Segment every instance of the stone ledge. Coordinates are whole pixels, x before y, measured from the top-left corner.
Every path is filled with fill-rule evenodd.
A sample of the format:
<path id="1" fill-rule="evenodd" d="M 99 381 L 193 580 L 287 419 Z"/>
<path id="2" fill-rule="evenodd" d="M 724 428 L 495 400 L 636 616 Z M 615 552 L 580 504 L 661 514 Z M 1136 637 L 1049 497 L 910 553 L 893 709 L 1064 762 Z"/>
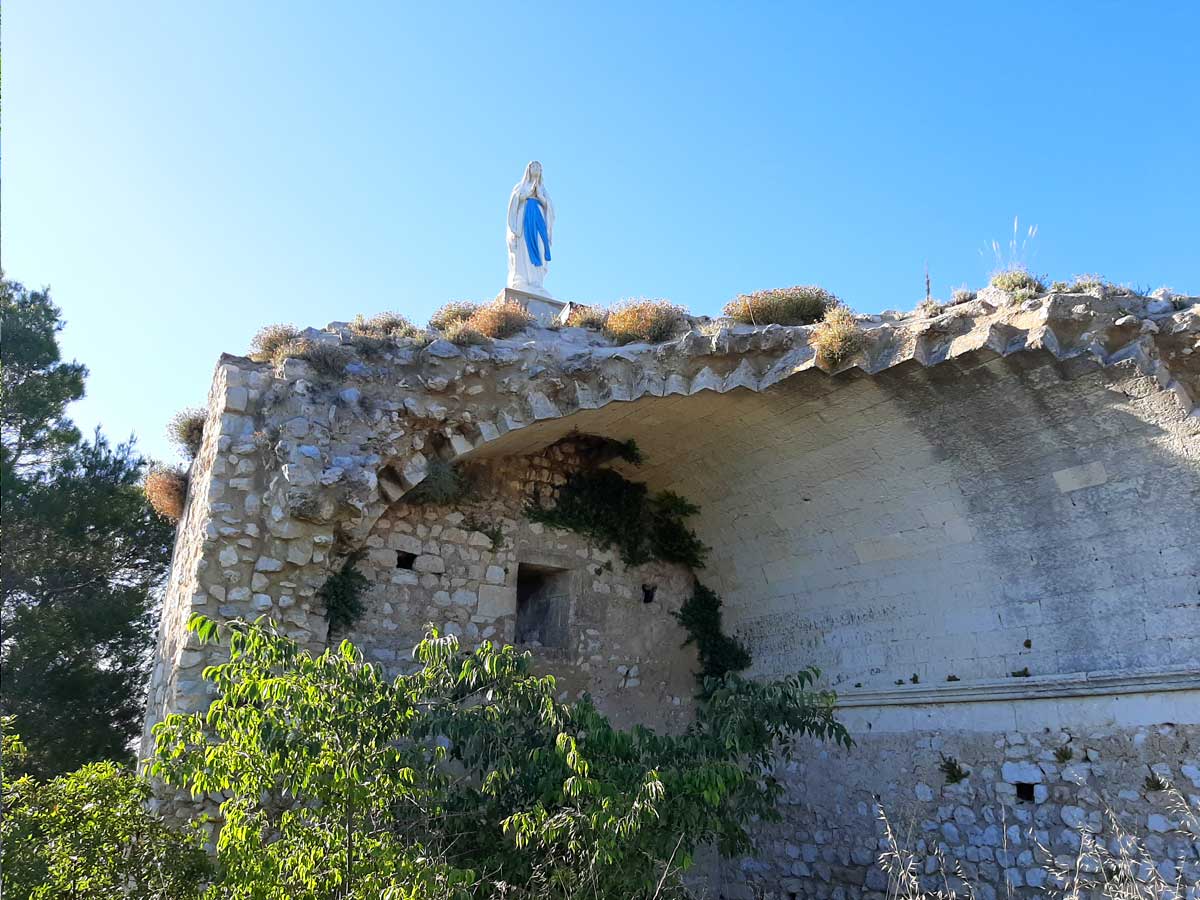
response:
<path id="1" fill-rule="evenodd" d="M 997 679 L 967 683 L 953 682 L 930 685 L 913 685 L 880 690 L 867 690 L 839 694 L 837 704 L 841 708 L 986 702 L 1102 696 L 1173 691 L 1200 690 L 1200 673 L 1193 669 L 1164 669 L 1160 670 L 1108 670 L 1060 675 Z"/>

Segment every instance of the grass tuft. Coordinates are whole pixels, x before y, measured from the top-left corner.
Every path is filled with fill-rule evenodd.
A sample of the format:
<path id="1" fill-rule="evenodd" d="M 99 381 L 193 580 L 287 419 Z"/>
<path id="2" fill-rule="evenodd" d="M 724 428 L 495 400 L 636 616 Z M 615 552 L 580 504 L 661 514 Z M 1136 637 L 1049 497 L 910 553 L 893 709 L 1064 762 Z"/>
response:
<path id="1" fill-rule="evenodd" d="M 799 285 L 791 287 L 760 291 L 739 296 L 724 307 L 724 315 L 742 323 L 758 325 L 772 324 L 791 325 L 806 325 L 820 321 L 828 310 L 839 304 L 838 299 L 825 289 L 814 285 Z"/>
<path id="2" fill-rule="evenodd" d="M 464 327 L 491 339 L 503 339 L 517 334 L 534 324 L 535 319 L 519 302 L 511 300 L 497 300 L 478 308 L 468 319 L 461 321 Z"/>
<path id="3" fill-rule="evenodd" d="M 995 273 L 990 280 L 990 285 L 1011 294 L 1015 294 L 1021 291 L 1030 291 L 1034 295 L 1045 293 L 1045 286 L 1039 279 L 1022 268 L 1011 268 L 1006 270 Z"/>
<path id="4" fill-rule="evenodd" d="M 274 359 L 280 348 L 296 339 L 300 332 L 295 326 L 288 324 L 272 324 L 264 327 L 255 334 L 251 341 L 251 358 L 258 362 L 266 362 Z"/>
<path id="5" fill-rule="evenodd" d="M 608 311 L 600 307 L 577 305 L 572 307 L 566 324 L 571 327 L 581 327 L 596 330 L 604 330 L 608 319 Z"/>
<path id="6" fill-rule="evenodd" d="M 200 450 L 205 422 L 207 417 L 207 409 L 203 407 L 189 407 L 177 412 L 169 422 L 167 433 L 170 441 L 178 447 L 184 455 L 193 460 Z"/>
<path id="7" fill-rule="evenodd" d="M 443 305 L 432 315 L 429 321 L 429 327 L 439 330 L 444 331 L 456 322 L 468 319 L 480 308 L 479 304 L 467 301 L 453 301 Z"/>
<path id="8" fill-rule="evenodd" d="M 146 498 L 156 513 L 165 518 L 176 522 L 182 517 L 187 493 L 188 481 L 186 474 L 178 467 L 154 466 L 147 475 L 143 487 Z"/>
<path id="9" fill-rule="evenodd" d="M 605 334 L 616 343 L 623 344 L 638 341 L 652 343 L 660 343 L 671 339 L 681 330 L 685 322 L 686 311 L 681 307 L 664 300 L 637 299 L 624 301 L 616 305 L 609 311 L 604 327 Z"/>
<path id="10" fill-rule="evenodd" d="M 304 360 L 310 364 L 319 376 L 332 380 L 344 378 L 346 365 L 353 360 L 353 353 L 347 348 L 340 345 L 326 342 L 315 342 L 299 338 L 276 348 L 273 360 L 276 366 L 281 366 L 286 358 L 296 358 Z"/>
<path id="11" fill-rule="evenodd" d="M 487 339 L 482 333 L 471 327 L 468 320 L 458 320 L 453 322 L 444 329 L 443 333 L 446 339 L 459 346 L 477 345 L 486 343 Z"/>
<path id="12" fill-rule="evenodd" d="M 360 314 L 349 324 L 350 331 L 357 336 L 380 339 L 399 339 L 420 338 L 424 332 L 404 316 L 395 312 L 382 312 L 368 319 Z"/>
<path id="13" fill-rule="evenodd" d="M 828 367 L 835 369 L 862 351 L 864 344 L 863 338 L 852 313 L 847 307 L 839 305 L 827 311 L 822 321 L 813 332 L 810 340 L 819 357 Z"/>

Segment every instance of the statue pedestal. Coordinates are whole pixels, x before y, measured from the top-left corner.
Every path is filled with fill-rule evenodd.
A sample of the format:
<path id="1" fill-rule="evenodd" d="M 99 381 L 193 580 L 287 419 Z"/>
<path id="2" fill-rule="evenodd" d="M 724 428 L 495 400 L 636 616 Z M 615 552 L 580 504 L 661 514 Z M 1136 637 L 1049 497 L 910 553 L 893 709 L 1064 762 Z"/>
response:
<path id="1" fill-rule="evenodd" d="M 506 287 L 497 296 L 496 300 L 511 301 L 518 303 L 538 321 L 543 326 L 552 324 L 567 305 L 566 303 L 541 295 Z"/>

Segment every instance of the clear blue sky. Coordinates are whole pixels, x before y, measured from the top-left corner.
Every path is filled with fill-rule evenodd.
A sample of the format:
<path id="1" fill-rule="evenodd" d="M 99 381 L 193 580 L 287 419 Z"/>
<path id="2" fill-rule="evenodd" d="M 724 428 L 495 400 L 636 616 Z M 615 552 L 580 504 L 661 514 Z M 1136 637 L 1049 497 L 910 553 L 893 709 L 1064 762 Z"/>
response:
<path id="1" fill-rule="evenodd" d="M 3 9 L 3 264 L 8 277 L 51 288 L 67 319 L 65 351 L 91 367 L 87 398 L 74 411 L 83 428 L 100 421 L 111 437 L 136 432 L 143 449 L 166 459 L 163 425 L 176 408 L 203 402 L 218 353 L 244 351 L 259 325 L 282 320 L 308 326 L 393 308 L 421 321 L 446 299 L 491 298 L 505 282 L 503 224 L 508 193 L 530 158 L 541 159 L 558 211 L 550 288 L 559 298 L 606 302 L 629 296 L 667 297 L 709 315 L 739 292 L 798 283 L 822 283 L 861 311 L 912 307 L 922 296 L 926 260 L 937 297 L 962 284 L 981 286 L 993 264 L 980 248 L 1008 236 L 1014 215 L 1039 227 L 1030 267 L 1058 279 L 1095 271 L 1114 281 L 1200 292 L 1200 67 L 1197 62 L 1199 3 L 785 4 L 469 4 L 185 2 L 108 3 L 8 0 Z"/>

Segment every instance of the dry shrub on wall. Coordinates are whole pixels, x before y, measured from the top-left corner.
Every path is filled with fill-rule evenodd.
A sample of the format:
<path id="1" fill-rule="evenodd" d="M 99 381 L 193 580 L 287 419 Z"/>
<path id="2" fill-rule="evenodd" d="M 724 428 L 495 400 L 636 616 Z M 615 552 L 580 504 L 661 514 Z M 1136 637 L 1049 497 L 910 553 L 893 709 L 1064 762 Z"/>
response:
<path id="1" fill-rule="evenodd" d="M 917 305 L 916 310 L 917 314 L 927 318 L 931 318 L 940 315 L 944 308 L 941 304 L 931 299 L 926 299 Z"/>
<path id="2" fill-rule="evenodd" d="M 820 321 L 827 311 L 838 304 L 837 297 L 821 287 L 813 285 L 798 285 L 792 287 L 768 290 L 742 295 L 725 306 L 724 315 L 742 323 L 758 325 L 772 324 L 791 325 L 806 325 Z"/>
<path id="3" fill-rule="evenodd" d="M 272 324 L 264 327 L 255 334 L 251 341 L 251 358 L 259 362 L 273 361 L 280 349 L 295 340 L 299 336 L 299 331 L 295 326 L 288 324 Z"/>
<path id="4" fill-rule="evenodd" d="M 346 365 L 353 360 L 353 355 L 349 349 L 340 345 L 326 342 L 309 342 L 305 341 L 299 356 L 310 364 L 320 376 L 335 380 L 344 377 Z"/>
<path id="5" fill-rule="evenodd" d="M 857 326 L 853 314 L 847 307 L 839 305 L 827 311 L 822 321 L 814 330 L 810 340 L 820 359 L 830 367 L 836 368 L 860 352 L 864 344 L 862 335 Z"/>
<path id="6" fill-rule="evenodd" d="M 395 312 L 384 312 L 368 318 L 358 314 L 349 326 L 352 333 L 358 336 L 383 339 L 388 338 L 401 339 L 422 337 L 423 332 L 403 315 Z"/>
<path id="7" fill-rule="evenodd" d="M 429 326 L 434 329 L 444 331 L 456 322 L 468 319 L 480 308 L 479 304 L 467 301 L 452 301 L 439 308 L 431 317 L 429 321 Z"/>
<path id="8" fill-rule="evenodd" d="M 513 336 L 534 324 L 534 318 L 520 303 L 510 300 L 496 300 L 479 308 L 463 323 L 465 328 L 472 330 L 488 338 L 501 339 Z"/>
<path id="9" fill-rule="evenodd" d="M 143 487 L 144 493 L 155 512 L 167 519 L 177 521 L 182 517 L 186 497 L 188 482 L 187 476 L 181 469 L 173 467 L 155 466 L 147 474 Z"/>
<path id="10" fill-rule="evenodd" d="M 331 342 L 320 342 L 298 339 L 279 346 L 276 350 L 272 359 L 276 366 L 281 366 L 286 359 L 295 358 L 304 360 L 310 364 L 319 376 L 332 380 L 344 378 L 346 365 L 352 361 L 354 357 L 350 349 Z"/>
<path id="11" fill-rule="evenodd" d="M 195 458 L 199 451 L 202 442 L 204 426 L 207 416 L 207 410 L 202 407 L 188 407 L 176 413 L 169 422 L 167 433 L 170 440 L 189 458 Z"/>
<path id="12" fill-rule="evenodd" d="M 459 346 L 479 345 L 485 343 L 488 338 L 470 326 L 469 320 L 458 320 L 453 322 L 444 329 L 443 333 L 446 339 Z"/>
<path id="13" fill-rule="evenodd" d="M 1045 293 L 1045 286 L 1041 281 L 1023 268 L 1015 267 L 993 274 L 990 285 L 1011 294 L 1016 294 L 1020 292 L 1029 292 L 1031 295 Z"/>
<path id="14" fill-rule="evenodd" d="M 687 314 L 683 308 L 664 300 L 626 300 L 614 306 L 608 313 L 604 327 L 605 334 L 619 345 L 636 341 L 658 343 L 671 339 L 683 328 Z"/>
<path id="15" fill-rule="evenodd" d="M 604 330 L 608 317 L 608 312 L 601 307 L 578 305 L 573 305 L 569 314 L 566 324 L 570 327 L 580 327 L 598 330 Z"/>

